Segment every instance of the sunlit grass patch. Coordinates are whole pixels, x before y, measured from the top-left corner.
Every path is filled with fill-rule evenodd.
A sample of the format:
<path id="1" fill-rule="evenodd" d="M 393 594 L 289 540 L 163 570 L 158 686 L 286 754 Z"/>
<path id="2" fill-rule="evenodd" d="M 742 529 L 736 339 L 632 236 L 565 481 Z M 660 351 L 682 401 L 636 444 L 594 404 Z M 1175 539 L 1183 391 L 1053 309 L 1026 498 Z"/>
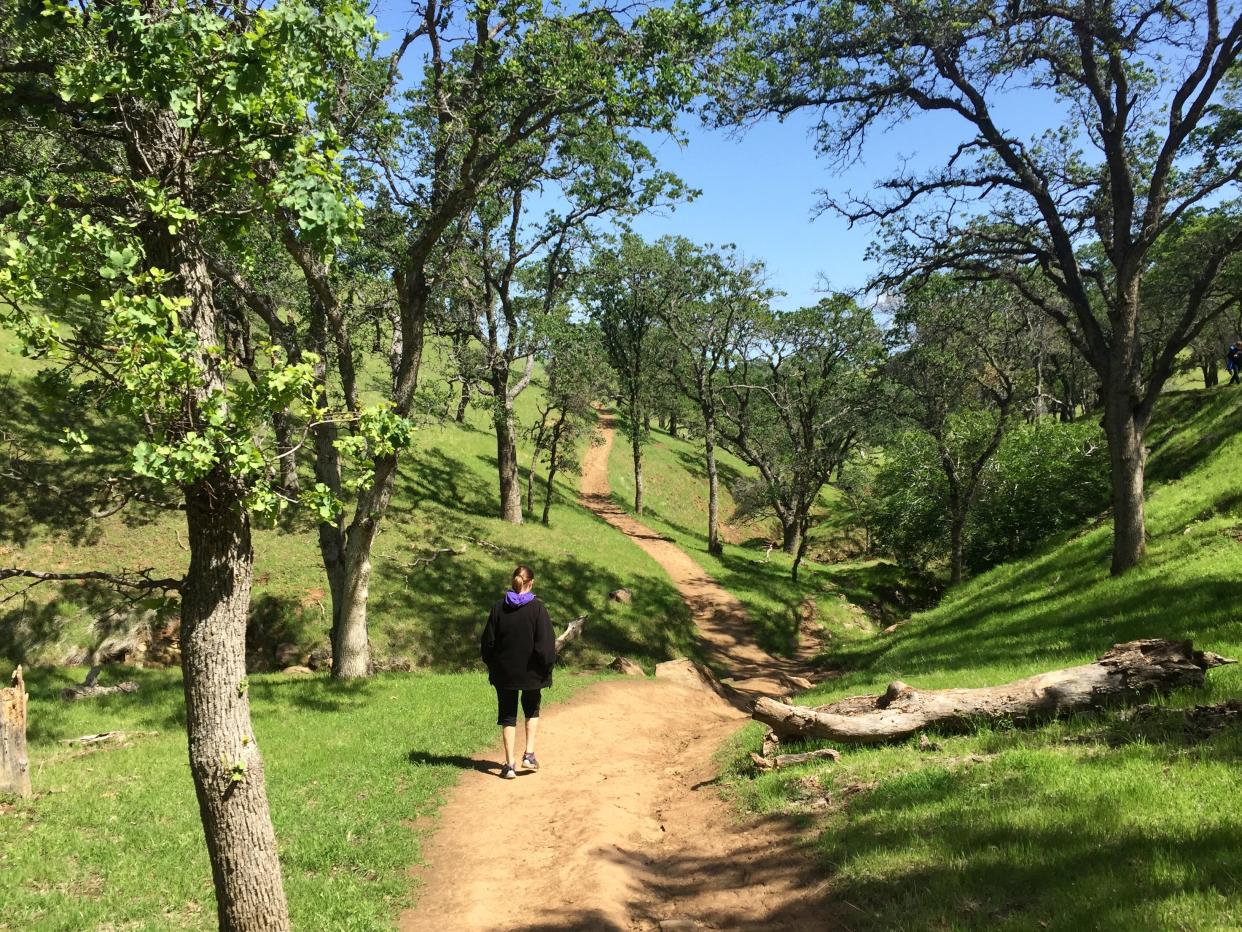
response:
<path id="1" fill-rule="evenodd" d="M 30 675 L 32 776 L 37 796 L 32 801 L 0 800 L 0 929 L 215 928 L 215 907 L 211 876 L 186 758 L 180 679 L 174 671 L 118 670 L 141 685 L 138 693 L 67 705 L 54 696 L 78 671 L 35 671 Z M 294 927 L 310 929 L 386 929 L 414 892 L 409 874 L 443 795 L 495 736 L 494 695 L 482 673 L 452 674 L 384 674 L 365 681 L 339 685 L 323 677 L 253 676 L 250 687 L 255 732 L 265 757 L 267 783 Z M 132 732 L 126 742 L 79 749 L 64 740 L 105 731 Z M 548 698 L 558 703 L 588 680 L 561 675 Z"/>

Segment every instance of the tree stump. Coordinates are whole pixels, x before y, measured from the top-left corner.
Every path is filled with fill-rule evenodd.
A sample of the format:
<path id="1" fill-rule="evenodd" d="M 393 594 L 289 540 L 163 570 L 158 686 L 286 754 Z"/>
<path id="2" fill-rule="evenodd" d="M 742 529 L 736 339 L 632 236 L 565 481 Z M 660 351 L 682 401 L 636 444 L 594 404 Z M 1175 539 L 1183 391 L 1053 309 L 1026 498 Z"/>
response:
<path id="1" fill-rule="evenodd" d="M 580 636 L 584 627 L 587 616 L 583 615 L 572 620 L 561 635 L 556 638 L 555 643 L 556 652 L 559 654 L 566 645 Z"/>
<path id="2" fill-rule="evenodd" d="M 0 690 L 0 793 L 28 797 L 32 796 L 26 740 L 28 696 L 25 690 L 21 665 L 12 674 L 11 687 Z"/>

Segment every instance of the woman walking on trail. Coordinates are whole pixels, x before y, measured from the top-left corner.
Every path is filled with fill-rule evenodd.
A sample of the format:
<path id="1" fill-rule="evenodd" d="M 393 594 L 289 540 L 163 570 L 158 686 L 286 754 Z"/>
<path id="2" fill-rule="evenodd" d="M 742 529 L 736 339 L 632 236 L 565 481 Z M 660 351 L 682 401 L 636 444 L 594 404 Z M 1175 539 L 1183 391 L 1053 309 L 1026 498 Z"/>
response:
<path id="1" fill-rule="evenodd" d="M 481 655 L 489 670 L 489 681 L 496 689 L 498 705 L 498 724 L 501 728 L 506 760 L 501 772 L 501 778 L 512 779 L 517 776 L 515 760 L 517 709 L 520 698 L 525 724 L 525 750 L 521 763 L 524 770 L 535 771 L 540 768 L 535 752 L 542 689 L 550 687 L 556 658 L 555 638 L 549 615 L 543 603 L 533 594 L 534 574 L 528 566 L 518 565 L 513 572 L 512 587 L 491 609 L 481 638 Z"/>

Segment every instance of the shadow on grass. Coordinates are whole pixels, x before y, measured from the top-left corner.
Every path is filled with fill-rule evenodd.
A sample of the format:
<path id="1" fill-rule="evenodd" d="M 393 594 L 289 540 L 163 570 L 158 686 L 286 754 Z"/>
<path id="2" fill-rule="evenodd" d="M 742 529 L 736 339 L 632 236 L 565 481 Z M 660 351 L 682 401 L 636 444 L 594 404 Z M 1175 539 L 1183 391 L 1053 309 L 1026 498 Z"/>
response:
<path id="1" fill-rule="evenodd" d="M 1193 638 L 1201 648 L 1237 643 L 1236 614 L 1231 610 L 1236 594 L 1236 558 L 1221 559 L 1222 548 L 1230 547 L 1219 534 L 1169 535 L 1154 541 L 1146 562 L 1122 577 L 1108 576 L 1111 535 L 1106 527 L 1086 535 L 1056 544 L 1015 568 L 996 571 L 950 594 L 942 604 L 889 637 L 843 647 L 836 658 L 848 670 L 877 665 L 900 672 L 967 670 L 994 664 L 1020 665 L 1048 659 L 1049 655 L 1096 656 L 1115 643 L 1146 637 Z"/>
<path id="2" fill-rule="evenodd" d="M 1242 433 L 1242 405 L 1238 395 L 1225 389 L 1214 391 L 1190 391 L 1168 392 L 1160 399 L 1155 424 L 1146 437 L 1151 452 L 1146 472 L 1149 481 L 1168 481 L 1180 478 L 1200 466 L 1227 441 Z"/>
<path id="3" fill-rule="evenodd" d="M 62 688 L 81 683 L 85 672 L 82 668 L 34 668 L 24 672 L 30 700 L 27 736 L 32 745 L 49 745 L 93 731 L 130 730 L 180 731 L 186 725 L 179 671 L 151 670 L 118 666 L 105 668 L 97 682 L 105 686 L 127 681 L 137 682 L 139 689 L 133 693 L 120 693 L 71 703 L 58 697 Z"/>
<path id="4" fill-rule="evenodd" d="M 102 506 L 97 493 L 108 477 L 125 473 L 134 442 L 145 434 L 140 425 L 116 415 L 100 416 L 96 406 L 75 398 L 56 381 L 0 375 L 0 408 L 6 412 L 4 426 L 19 454 L 20 474 L 28 476 L 39 485 L 6 479 L 0 486 L 0 539 L 25 547 L 33 535 L 54 531 L 64 536 L 73 546 L 88 546 L 101 542 L 102 525 L 89 517 L 89 512 Z M 128 526 L 143 526 L 159 520 L 162 510 L 132 501 L 119 515 Z M 68 456 L 59 442 L 68 426 L 86 433 L 93 449 Z M 144 489 L 159 499 L 157 488 Z"/>
<path id="5" fill-rule="evenodd" d="M 1060 773 L 1051 785 L 1039 773 L 1005 770 L 1001 765 L 964 770 L 931 769 L 902 777 L 850 798 L 848 818 L 833 818 L 817 840 L 823 860 L 833 871 L 832 901 L 851 905 L 848 928 L 859 930 L 905 928 L 1031 929 L 1152 928 L 1151 919 L 1167 916 L 1162 901 L 1175 901 L 1197 893 L 1221 905 L 1242 893 L 1242 880 L 1235 869 L 1242 852 L 1242 827 L 1231 813 L 1222 824 L 1187 824 L 1168 814 L 1137 822 L 1126 800 Z M 1192 905 L 1185 914 L 1203 916 Z"/>
<path id="6" fill-rule="evenodd" d="M 406 509 L 415 510 L 426 504 L 451 506 L 455 511 L 476 517 L 495 517 L 498 509 L 495 489 L 479 474 L 463 468 L 462 463 L 436 448 L 424 448 L 418 450 L 403 463 L 401 478 L 403 498 L 408 498 L 397 511 Z"/>
<path id="7" fill-rule="evenodd" d="M 707 476 L 705 453 L 701 450 L 690 451 L 683 449 L 677 449 L 672 451 L 674 455 L 687 473 L 697 480 L 707 483 Z M 732 488 L 737 482 L 745 477 L 741 470 L 731 464 L 723 462 L 718 457 L 717 462 L 718 478 L 721 484 L 728 488 Z"/>
<path id="8" fill-rule="evenodd" d="M 676 590 L 665 579 L 652 575 L 622 574 L 601 569 L 599 563 L 573 556 L 544 557 L 536 565 L 537 588 L 558 630 L 579 614 L 589 615 L 584 637 L 593 647 L 613 655 L 666 658 L 675 655 L 690 638 L 690 623 Z M 409 574 L 404 586 L 386 592 L 375 613 L 397 617 L 418 611 L 426 621 L 426 630 L 408 643 L 394 631 L 390 643 L 395 651 L 417 650 L 436 666 L 461 669 L 475 665 L 478 658 L 478 640 L 489 610 L 502 594 L 507 566 L 500 572 L 494 560 L 482 561 L 463 556 L 438 564 L 435 574 Z M 625 587 L 634 592 L 634 603 L 628 607 L 607 602 L 607 592 Z M 672 618 L 683 619 L 677 626 L 667 623 Z"/>

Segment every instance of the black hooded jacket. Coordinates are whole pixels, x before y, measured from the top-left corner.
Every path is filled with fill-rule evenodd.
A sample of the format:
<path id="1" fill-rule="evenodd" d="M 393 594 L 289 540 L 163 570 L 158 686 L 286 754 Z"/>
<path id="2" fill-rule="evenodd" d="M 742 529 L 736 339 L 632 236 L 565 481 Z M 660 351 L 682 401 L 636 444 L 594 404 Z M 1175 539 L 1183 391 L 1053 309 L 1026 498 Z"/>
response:
<path id="1" fill-rule="evenodd" d="M 536 598 L 520 606 L 509 606 L 503 598 L 491 608 L 481 639 L 481 657 L 488 667 L 490 684 L 505 689 L 540 689 L 552 686 L 552 672 L 556 658 L 555 637 L 548 612 L 540 599 Z"/>

